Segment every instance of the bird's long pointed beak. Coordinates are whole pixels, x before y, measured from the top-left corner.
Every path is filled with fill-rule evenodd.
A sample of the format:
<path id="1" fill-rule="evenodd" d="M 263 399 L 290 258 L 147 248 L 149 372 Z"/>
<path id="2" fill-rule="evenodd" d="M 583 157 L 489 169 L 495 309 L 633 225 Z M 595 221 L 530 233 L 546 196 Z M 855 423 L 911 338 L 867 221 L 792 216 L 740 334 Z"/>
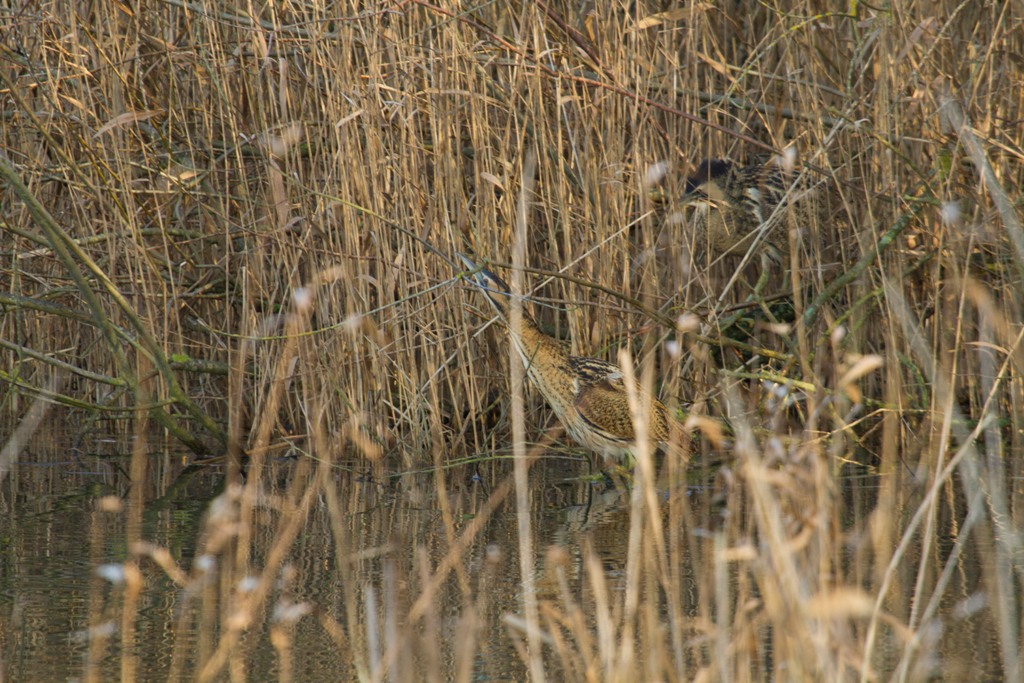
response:
<path id="1" fill-rule="evenodd" d="M 455 253 L 467 268 L 468 270 L 473 271 L 477 270 L 479 267 L 475 262 L 466 255 L 460 252 Z"/>
<path id="2" fill-rule="evenodd" d="M 464 275 L 468 281 L 479 286 L 483 286 L 484 280 L 481 274 L 483 267 L 468 256 L 460 252 L 456 252 L 456 254 L 465 266 L 467 271 Z"/>

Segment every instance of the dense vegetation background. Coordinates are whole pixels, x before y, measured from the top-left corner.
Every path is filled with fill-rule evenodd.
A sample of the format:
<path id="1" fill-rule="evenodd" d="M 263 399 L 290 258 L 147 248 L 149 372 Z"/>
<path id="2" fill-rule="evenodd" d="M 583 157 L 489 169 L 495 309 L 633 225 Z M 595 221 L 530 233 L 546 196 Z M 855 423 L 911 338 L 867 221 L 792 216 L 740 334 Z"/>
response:
<path id="1" fill-rule="evenodd" d="M 320 463 L 372 463 L 378 473 L 475 463 L 502 473 L 511 441 L 507 348 L 493 332 L 478 334 L 489 317 L 449 259 L 462 250 L 507 267 L 520 238 L 541 324 L 581 353 L 613 359 L 627 347 L 664 401 L 690 417 L 695 462 L 727 462 L 734 527 L 773 551 L 748 565 L 776 633 L 777 660 L 825 677 L 877 669 L 928 674 L 929 620 L 961 552 L 995 558 L 978 580 L 1006 680 L 1020 678 L 1022 556 L 1016 515 L 1021 504 L 1023 235 L 1020 190 L 1024 175 L 1024 16 L 1016 3 L 621 2 L 361 3 L 95 2 L 9 4 L 0 14 L 0 260 L 0 402 L 13 425 L 38 405 L 106 429 L 143 433 L 154 423 L 199 454 L 244 449 L 255 459 L 254 487 L 265 455 L 297 442 Z M 764 160 L 777 154 L 835 197 L 835 213 L 792 234 L 786 270 L 775 265 L 763 307 L 748 301 L 759 258 L 708 260 L 689 249 L 686 215 L 679 203 L 685 177 L 703 157 Z M 841 473 L 884 474 L 872 512 L 858 529 L 844 525 Z M 702 661 L 676 633 L 647 665 L 670 678 L 727 660 Z M 539 395 L 527 394 L 527 438 L 538 441 L 550 417 Z M 896 654 L 882 661 L 872 651 L 880 621 L 899 634 Z M 669 585 L 664 557 L 648 557 L 643 567 Z M 916 559 L 893 589 L 908 543 Z"/>

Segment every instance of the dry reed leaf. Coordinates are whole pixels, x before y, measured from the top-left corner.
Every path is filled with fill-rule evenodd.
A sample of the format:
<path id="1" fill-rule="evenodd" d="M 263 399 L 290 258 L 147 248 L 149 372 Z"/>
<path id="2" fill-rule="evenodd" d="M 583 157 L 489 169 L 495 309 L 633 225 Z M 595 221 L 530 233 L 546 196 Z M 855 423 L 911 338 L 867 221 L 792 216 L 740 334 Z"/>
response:
<path id="1" fill-rule="evenodd" d="M 770 323 L 765 326 L 766 330 L 776 335 L 785 337 L 790 335 L 792 331 L 792 325 L 785 323 Z"/>
<path id="2" fill-rule="evenodd" d="M 67 102 L 75 106 L 79 111 L 84 113 L 88 111 L 87 107 L 78 99 L 65 94 L 62 94 L 59 99 L 63 102 Z"/>
<path id="3" fill-rule="evenodd" d="M 339 120 L 335 125 L 335 130 L 343 126 L 363 114 L 365 110 L 363 109 L 358 109 Z"/>
<path id="4" fill-rule="evenodd" d="M 689 415 L 683 427 L 689 431 L 699 429 L 711 442 L 715 448 L 721 448 L 725 441 L 724 434 L 721 423 L 717 420 L 705 416 Z"/>
<path id="5" fill-rule="evenodd" d="M 647 16 L 640 20 L 637 24 L 637 30 L 642 30 L 666 23 L 690 19 L 697 14 L 713 8 L 712 3 L 694 3 L 693 5 L 669 10 Z"/>
<path id="6" fill-rule="evenodd" d="M 127 112 L 115 117 L 99 128 L 93 136 L 94 139 L 99 137 L 111 130 L 130 124 L 151 119 L 162 114 L 162 110 L 145 110 L 134 112 Z"/>
<path id="7" fill-rule="evenodd" d="M 718 555 L 719 559 L 726 562 L 743 562 L 755 560 L 758 556 L 756 547 L 750 544 L 743 544 L 722 550 Z"/>
<path id="8" fill-rule="evenodd" d="M 843 375 L 838 384 L 839 390 L 846 390 L 848 386 L 862 377 L 884 366 L 884 360 L 880 355 L 870 354 L 859 358 L 849 370 Z"/>
<path id="9" fill-rule="evenodd" d="M 986 349 L 994 351 L 1001 355 L 1008 355 L 1011 351 L 1003 346 L 992 343 L 978 341 L 980 342 L 964 342 L 964 345 L 969 347 Z"/>
<path id="10" fill-rule="evenodd" d="M 805 604 L 805 608 L 808 615 L 820 619 L 852 616 L 859 617 L 869 617 L 874 609 L 874 599 L 862 590 L 849 588 L 841 588 L 826 593 L 813 596 Z"/>
<path id="11" fill-rule="evenodd" d="M 505 191 L 505 188 L 498 177 L 490 173 L 484 171 L 480 173 L 481 179 L 485 180 L 495 186 L 500 190 Z"/>
<path id="12" fill-rule="evenodd" d="M 193 179 L 200 175 L 198 170 L 181 167 L 179 164 L 178 168 L 182 168 L 183 170 L 171 172 L 168 170 L 161 171 L 161 176 L 179 183 L 184 183 Z"/>

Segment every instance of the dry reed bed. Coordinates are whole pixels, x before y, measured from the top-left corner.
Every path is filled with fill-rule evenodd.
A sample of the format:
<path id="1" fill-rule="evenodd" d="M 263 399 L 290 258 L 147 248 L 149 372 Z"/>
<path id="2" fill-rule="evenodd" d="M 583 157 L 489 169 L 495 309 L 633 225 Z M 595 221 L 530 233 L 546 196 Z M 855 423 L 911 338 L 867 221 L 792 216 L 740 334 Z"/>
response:
<path id="1" fill-rule="evenodd" d="M 253 458 L 248 479 L 224 500 L 230 524 L 211 515 L 209 542 L 227 574 L 263 573 L 235 618 L 212 627 L 213 650 L 181 655 L 208 679 L 238 663 L 247 627 L 260 619 L 300 523 L 317 494 L 328 497 L 341 573 L 352 542 L 330 473 L 333 464 L 366 458 L 381 477 L 433 465 L 452 548 L 441 566 L 419 566 L 406 603 L 387 602 L 389 641 L 376 644 L 371 606 L 355 599 L 345 615 L 323 615 L 324 626 L 366 679 L 419 677 L 398 651 L 409 645 L 436 677 L 468 678 L 481 630 L 473 582 L 460 565 L 477 527 L 456 530 L 444 492 L 450 465 L 510 449 L 507 361 L 445 255 L 465 249 L 507 264 L 519 238 L 532 268 L 526 281 L 557 305 L 536 309 L 542 322 L 580 351 L 610 357 L 625 345 L 644 368 L 657 368 L 662 398 L 729 424 L 728 448 L 716 447 L 714 428 L 697 429 L 694 461 L 722 461 L 716 490 L 731 514 L 713 541 L 693 535 L 684 521 L 702 512 L 677 492 L 666 505 L 651 504 L 652 479 L 639 477 L 626 539 L 638 549 L 622 595 L 607 595 L 599 566 L 585 566 L 586 604 L 562 583 L 537 604 L 524 580 L 523 657 L 535 676 L 553 666 L 571 679 L 650 680 L 927 678 L 942 659 L 941 604 L 956 564 L 966 552 L 993 558 L 975 580 L 1007 680 L 1020 677 L 1018 581 L 1024 579 L 1017 531 L 1022 415 L 1021 335 L 1022 18 L 1011 4 L 909 2 L 887 12 L 854 3 L 858 16 L 818 12 L 817 3 L 691 4 L 660 13 L 654 2 L 582 13 L 574 4 L 325 4 L 314 2 L 269 6 L 257 17 L 243 4 L 169 2 L 137 13 L 118 3 L 34 5 L 4 13 L 0 90 L 4 164 L 2 333 L 5 413 L 18 418 L 40 396 L 142 432 L 148 414 L 197 449 L 245 446 Z M 721 296 L 737 262 L 695 267 L 673 206 L 682 174 L 703 156 L 751 156 L 791 148 L 808 172 L 834 188 L 842 207 L 834 221 L 809 227 L 794 246 L 793 278 L 775 282 L 793 306 L 787 326 L 751 322 L 742 281 Z M 429 653 L 444 638 L 429 601 L 451 571 L 466 588 L 452 669 Z M 314 457 L 270 503 L 261 472 L 284 434 L 303 435 Z M 883 474 L 874 510 L 861 528 L 845 526 L 840 474 L 863 467 Z M 266 510 L 280 527 L 263 565 L 251 566 L 247 548 Z M 482 458 L 497 497 L 530 504 L 499 459 Z M 786 411 L 772 404 L 766 378 L 801 389 L 803 399 Z M 670 162 L 665 204 L 653 202 L 647 174 L 657 162 Z M 528 439 L 536 440 L 548 415 L 537 395 L 527 395 Z M 289 671 L 287 627 L 272 635 L 282 671 Z M 677 609 L 684 589 L 703 595 L 694 613 Z M 155 548 L 137 548 L 191 586 Z M 750 337 L 720 326 L 738 310 Z M 529 187 L 527 221 L 516 221 L 522 188 Z M 125 633 L 134 608 L 126 590 Z"/>

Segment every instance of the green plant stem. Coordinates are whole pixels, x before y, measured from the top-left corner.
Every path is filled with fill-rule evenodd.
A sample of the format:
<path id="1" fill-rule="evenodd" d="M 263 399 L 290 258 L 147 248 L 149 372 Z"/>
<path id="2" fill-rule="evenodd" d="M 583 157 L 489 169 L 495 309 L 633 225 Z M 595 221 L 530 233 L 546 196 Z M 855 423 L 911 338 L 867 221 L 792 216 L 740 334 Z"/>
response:
<path id="1" fill-rule="evenodd" d="M 10 185 L 14 192 L 23 202 L 37 224 L 43 231 L 52 249 L 64 265 L 92 313 L 93 322 L 98 326 L 106 339 L 119 373 L 128 386 L 135 401 L 139 395 L 139 383 L 120 344 L 118 332 L 104 312 L 102 304 L 78 264 L 82 262 L 122 310 L 141 340 L 141 346 L 157 368 L 167 387 L 171 400 L 180 405 L 224 446 L 227 438 L 220 426 L 185 394 L 159 346 L 141 319 L 109 278 L 66 232 L 59 225 L 23 183 L 19 175 L 4 159 L 0 158 L 0 174 Z M 205 453 L 208 449 L 200 440 L 180 427 L 171 415 L 163 410 L 151 410 L 155 419 L 197 454 Z"/>
<path id="2" fill-rule="evenodd" d="M 824 305 L 869 268 L 921 211 L 933 203 L 924 198 L 920 198 L 913 201 L 910 209 L 902 214 L 885 234 L 879 239 L 874 248 L 863 255 L 854 265 L 832 281 L 808 306 L 804 313 L 803 323 L 806 327 L 811 325 Z"/>

